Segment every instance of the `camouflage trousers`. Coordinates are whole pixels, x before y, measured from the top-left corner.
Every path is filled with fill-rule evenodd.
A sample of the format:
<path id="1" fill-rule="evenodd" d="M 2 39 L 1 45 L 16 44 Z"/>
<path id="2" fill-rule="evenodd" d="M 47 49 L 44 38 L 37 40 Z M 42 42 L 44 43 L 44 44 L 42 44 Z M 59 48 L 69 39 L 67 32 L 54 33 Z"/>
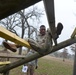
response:
<path id="1" fill-rule="evenodd" d="M 36 66 L 30 65 L 28 65 L 27 75 L 34 75 L 35 67 Z"/>

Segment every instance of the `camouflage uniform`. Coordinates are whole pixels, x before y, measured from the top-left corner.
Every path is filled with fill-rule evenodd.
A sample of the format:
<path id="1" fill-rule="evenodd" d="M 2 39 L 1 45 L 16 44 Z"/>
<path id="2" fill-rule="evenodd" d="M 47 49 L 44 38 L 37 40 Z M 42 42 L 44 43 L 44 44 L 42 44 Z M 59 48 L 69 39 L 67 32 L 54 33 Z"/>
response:
<path id="1" fill-rule="evenodd" d="M 27 73 L 27 75 L 34 75 L 34 71 L 37 65 L 37 59 L 36 59 L 32 61 L 27 63 L 28 68 Z M 35 53 L 36 52 L 32 50 L 28 52 L 26 56 L 29 56 Z"/>
<path id="2" fill-rule="evenodd" d="M 37 37 L 37 42 L 41 48 L 45 50 L 51 48 L 52 46 L 52 38 L 50 34 L 48 34 L 50 33 L 46 31 L 45 35 L 43 35 L 43 36 L 39 33 Z"/>

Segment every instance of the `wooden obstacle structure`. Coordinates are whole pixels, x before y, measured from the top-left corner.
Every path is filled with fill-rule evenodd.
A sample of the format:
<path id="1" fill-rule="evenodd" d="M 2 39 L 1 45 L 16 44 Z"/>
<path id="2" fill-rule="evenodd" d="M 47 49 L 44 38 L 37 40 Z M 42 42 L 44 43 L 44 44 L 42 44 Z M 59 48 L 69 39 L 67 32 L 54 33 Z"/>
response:
<path id="1" fill-rule="evenodd" d="M 42 0 L 21 0 L 23 1 L 19 0 L 15 1 L 17 0 L 6 0 L 8 1 L 4 0 L 0 0 L 0 5 L 1 3 L 0 10 L 0 20 L 7 17 L 8 16 L 17 12 L 23 9 L 35 4 L 41 1 L 42 1 Z M 55 17 L 54 13 L 55 15 L 54 11 L 55 13 L 54 8 L 54 0 L 43 0 L 43 3 L 44 1 L 44 4 L 46 11 L 47 16 L 49 25 L 52 35 L 53 38 L 55 38 L 55 35 L 54 34 L 56 30 L 55 27 Z"/>
<path id="2" fill-rule="evenodd" d="M 38 52 L 34 54 L 24 58 L 25 59 L 21 59 L 15 62 L 11 63 L 8 65 L 4 66 L 0 68 L 0 73 L 4 73 L 10 70 L 23 64 L 36 59 L 46 55 L 50 53 L 54 52 L 65 47 L 70 45 L 74 43 L 76 43 L 76 37 L 72 38 L 71 38 L 64 41 L 60 43 L 56 46 L 53 46 L 53 47 L 52 51 L 51 49 L 47 50 L 49 51 L 47 52 L 43 55 L 40 55 Z M 11 38 L 13 39 L 12 36 Z M 2 32 L 2 34 L 3 34 L 3 33 Z M 11 36 L 11 35 L 10 34 L 10 36 Z M 6 37 L 5 38 L 6 40 Z M 16 39 L 17 39 L 17 38 L 16 37 Z"/>
<path id="3" fill-rule="evenodd" d="M 39 58 L 48 54 L 56 51 L 70 45 L 74 43 L 76 43 L 76 41 L 75 32 L 72 36 L 72 37 L 60 43 L 56 46 L 53 46 L 53 47 L 52 51 L 51 49 L 47 50 L 49 51 L 47 52 L 43 55 L 39 54 L 37 50 L 37 53 L 34 54 L 27 57 L 24 57 L 24 59 L 21 59 L 17 61 L 4 66 L 0 68 L 0 73 L 3 73 L 4 75 L 8 75 L 8 71 L 23 64 L 33 60 Z M 19 11 L 32 5 L 40 1 L 43 1 L 41 0 L 6 0 L 8 1 L 4 0 L 0 0 L 0 20 L 7 17 L 8 16 L 13 14 Z M 54 8 L 54 0 L 43 0 L 45 7 L 47 15 L 49 25 L 50 31 L 52 34 L 53 40 L 55 37 L 55 35 L 54 34 L 56 30 L 55 27 L 55 18 L 54 11 L 55 13 Z M 17 44 L 21 43 L 19 44 L 28 48 L 32 48 L 31 47 L 28 42 L 22 39 L 9 31 L 2 27 L 0 27 L 0 37 L 1 37 L 5 39 L 9 40 Z M 75 31 L 76 31 L 75 29 L 74 33 Z"/>

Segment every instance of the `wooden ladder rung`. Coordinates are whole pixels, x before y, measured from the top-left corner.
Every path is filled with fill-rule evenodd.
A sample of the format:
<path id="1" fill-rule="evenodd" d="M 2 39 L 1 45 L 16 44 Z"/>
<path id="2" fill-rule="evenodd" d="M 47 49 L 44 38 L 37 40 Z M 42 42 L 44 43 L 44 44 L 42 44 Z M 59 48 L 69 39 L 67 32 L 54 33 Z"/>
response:
<path id="1" fill-rule="evenodd" d="M 28 48 L 31 48 L 30 44 L 25 40 L 19 37 L 15 34 L 9 31 L 5 28 L 1 26 L 0 27 L 0 37 L 4 38 L 5 39 L 9 40 L 17 44 L 19 44 Z"/>
<path id="2" fill-rule="evenodd" d="M 12 63 L 9 61 L 2 61 L 1 63 L 0 61 L 0 65 L 6 65 Z"/>

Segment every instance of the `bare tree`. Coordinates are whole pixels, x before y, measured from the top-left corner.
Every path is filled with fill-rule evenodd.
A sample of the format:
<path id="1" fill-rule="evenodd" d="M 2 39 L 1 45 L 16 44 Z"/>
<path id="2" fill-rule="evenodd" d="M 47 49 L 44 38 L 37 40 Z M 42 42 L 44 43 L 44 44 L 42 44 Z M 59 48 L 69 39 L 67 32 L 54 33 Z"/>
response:
<path id="1" fill-rule="evenodd" d="M 70 47 L 71 49 L 75 54 L 75 51 L 76 43 L 74 45 L 73 43 Z"/>
<path id="2" fill-rule="evenodd" d="M 16 34 L 17 36 L 18 34 L 15 28 L 17 27 L 19 23 L 19 19 L 17 18 L 17 14 L 15 12 L 15 14 L 8 17 L 0 21 L 0 22 L 2 25 L 3 26 L 8 30 Z"/>
<path id="3" fill-rule="evenodd" d="M 22 23 L 20 27 L 22 28 L 22 34 L 23 32 L 24 33 L 26 28 L 28 28 L 28 38 L 30 38 L 30 33 L 31 35 L 30 31 L 31 32 L 31 27 L 33 30 L 32 31 L 34 31 L 35 30 L 36 31 L 35 29 L 37 28 L 35 28 L 37 26 L 33 25 L 32 26 L 33 22 L 40 22 L 40 18 L 43 14 L 42 10 L 40 13 L 40 10 L 36 9 L 38 8 L 33 6 L 32 10 L 31 8 L 27 10 L 23 10 L 18 12 L 18 13 L 20 16 L 20 17 Z M 23 33 L 22 37 L 25 35 Z M 34 27 L 34 26 L 35 26 L 35 27 Z"/>
<path id="4" fill-rule="evenodd" d="M 36 32 L 37 33 L 37 29 L 34 27 L 31 22 L 34 22 L 34 20 L 36 20 L 36 22 L 40 21 L 40 17 L 41 17 L 41 15 L 43 15 L 42 12 L 39 12 L 39 10 L 35 7 L 32 8 L 32 10 L 30 9 L 28 10 L 28 12 L 26 10 L 23 10 L 18 12 L 19 15 L 20 15 L 21 22 L 22 24 L 21 24 L 21 28 L 22 28 L 22 35 L 21 38 L 24 38 L 25 31 L 27 29 L 28 31 L 27 32 L 29 32 L 27 33 L 27 37 L 30 38 L 31 34 L 33 34 L 33 32 Z M 20 52 L 19 52 L 19 55 L 21 53 L 21 50 L 19 50 Z M 32 21 L 30 22 L 30 21 Z"/>
<path id="5" fill-rule="evenodd" d="M 16 12 L 15 14 L 8 17 L 0 21 L 0 25 L 1 23 L 2 25 L 3 26 L 8 30 L 11 32 L 12 32 L 19 36 L 16 30 L 16 28 L 19 22 L 18 18 L 16 18 L 17 16 Z M 9 41 L 7 40 L 5 39 L 5 41 Z M 5 50 L 7 50 L 6 48 Z"/>
<path id="6" fill-rule="evenodd" d="M 25 12 L 25 9 L 18 12 L 11 16 L 7 17 L 7 18 L 0 21 L 1 25 L 2 23 L 4 27 L 5 27 L 10 31 L 14 33 L 22 38 L 25 38 L 27 36 L 27 38 L 31 38 L 29 37 L 35 32 L 37 35 L 37 29 L 35 27 L 37 26 L 33 25 L 32 26 L 33 22 L 38 22 L 39 23 L 40 22 L 40 18 L 43 14 L 43 11 L 38 10 L 37 7 L 32 6 L 34 7 L 28 9 L 27 8 Z M 16 29 L 20 29 L 22 31 L 20 33 L 22 34 L 18 34 L 18 30 Z M 20 55 L 22 52 L 22 48 L 20 48 L 19 53 Z M 27 35 L 24 35 L 26 34 L 27 32 Z"/>

